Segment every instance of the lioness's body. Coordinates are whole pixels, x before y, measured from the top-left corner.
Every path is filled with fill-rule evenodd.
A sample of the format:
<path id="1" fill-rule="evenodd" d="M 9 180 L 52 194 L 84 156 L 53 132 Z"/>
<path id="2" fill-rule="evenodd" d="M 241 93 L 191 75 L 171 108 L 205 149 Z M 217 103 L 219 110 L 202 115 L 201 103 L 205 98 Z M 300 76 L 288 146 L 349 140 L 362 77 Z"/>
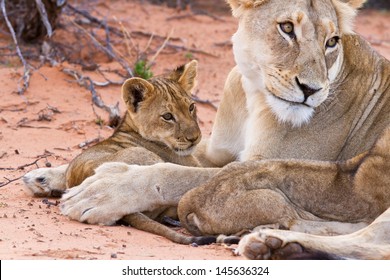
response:
<path id="1" fill-rule="evenodd" d="M 340 165 L 330 163 L 314 164 L 310 161 L 268 161 L 237 164 L 236 168 L 227 168 L 208 183 L 187 193 L 179 203 L 180 217 L 187 229 L 199 225 L 192 233 L 231 234 L 246 228 L 252 228 L 257 225 L 278 223 L 285 228 L 292 228 L 294 221 L 301 219 L 323 221 L 329 220 L 355 223 L 362 222 L 369 223 L 390 206 L 390 185 L 378 182 L 384 178 L 388 183 L 390 175 L 385 172 L 387 165 L 380 165 L 382 174 L 376 173 L 373 166 L 370 184 L 364 182 L 357 193 L 347 187 L 351 182 L 351 173 L 356 172 L 360 156 Z M 247 108 L 238 96 L 245 96 L 241 83 L 242 77 L 236 67 L 232 70 L 226 83 L 223 102 L 219 109 L 216 122 L 220 128 L 217 135 L 213 135 L 209 149 L 215 153 L 216 150 L 226 158 L 236 158 L 245 153 L 245 149 L 235 153 L 231 147 L 244 146 L 247 133 L 259 134 L 260 139 L 247 160 L 254 159 L 296 159 L 334 161 L 347 160 L 369 150 L 386 127 L 390 125 L 390 62 L 370 48 L 366 42 L 356 35 L 343 36 L 344 58 L 343 68 L 352 70 L 343 72 L 333 84 L 338 89 L 331 93 L 336 96 L 325 102 L 324 107 L 316 113 L 308 124 L 301 127 L 293 127 L 289 124 L 280 124 L 272 114 L 267 112 L 257 115 L 255 126 L 241 133 L 242 137 L 226 138 L 231 124 L 237 128 L 242 122 L 242 115 L 233 115 Z M 253 192 L 247 199 L 259 202 L 256 206 L 243 198 L 237 198 L 238 192 L 245 196 L 248 189 L 266 189 L 255 197 Z M 369 77 L 365 84 L 359 84 L 358 89 L 367 94 L 355 94 L 354 88 L 363 77 Z M 325 228 L 312 229 L 298 228 L 302 231 L 320 232 L 327 233 Z M 234 216 L 237 201 L 240 201 L 240 206 L 251 205 L 243 208 Z M 186 217 L 192 213 L 196 213 L 196 221 L 188 222 Z M 283 196 L 286 196 L 285 207 L 276 207 Z M 281 195 L 272 196 L 269 189 L 278 189 Z M 376 194 L 376 188 L 381 188 L 380 194 L 369 199 L 369 193 Z M 379 75 L 369 75 L 379 70 Z M 230 118 L 229 124 L 223 121 Z M 236 109 L 238 103 L 242 110 Z M 388 191 L 389 196 L 383 196 Z M 334 229 L 328 229 L 331 234 Z M 206 200 L 210 197 L 215 200 Z M 364 176 L 364 180 L 370 177 Z"/>
<path id="2" fill-rule="evenodd" d="M 226 167 L 209 182 L 186 193 L 180 201 L 178 212 L 183 225 L 196 235 L 203 234 L 233 234 L 246 228 L 251 229 L 259 225 L 276 224 L 283 228 L 304 232 L 329 235 L 350 232 L 367 225 L 390 207 L 390 126 L 374 147 L 369 151 L 346 161 L 336 163 L 319 161 L 285 160 L 250 161 L 243 163 L 234 163 Z M 235 204 L 239 201 L 240 205 Z"/>
<path id="3" fill-rule="evenodd" d="M 390 259 L 390 126 L 385 131 L 375 145 L 369 152 L 348 161 L 335 164 L 333 163 L 313 162 L 306 166 L 299 162 L 289 163 L 285 161 L 275 162 L 265 165 L 258 162 L 257 170 L 263 170 L 264 184 L 270 183 L 280 189 L 282 194 L 298 209 L 310 209 L 312 213 L 327 220 L 343 217 L 348 221 L 373 223 L 358 231 L 347 235 L 329 236 L 321 236 L 293 231 L 284 231 L 272 229 L 261 229 L 243 238 L 240 242 L 238 252 L 252 259 L 279 259 L 309 257 L 324 258 Z M 324 213 L 321 205 L 329 205 L 335 208 L 331 216 L 328 211 Z M 269 171 L 263 169 L 272 169 L 273 173 L 280 174 L 276 180 Z M 309 180 L 295 181 L 301 177 L 309 178 Z M 317 189 L 316 182 L 321 185 L 321 189 Z M 305 248 L 292 245 L 298 243 Z M 287 180 L 294 180 L 287 184 Z"/>
<path id="4" fill-rule="evenodd" d="M 367 167 L 365 173 L 372 171 L 373 176 L 362 176 L 363 182 L 353 190 L 354 176 L 361 159 L 359 155 L 369 150 L 386 127 L 390 126 L 390 62 L 376 52 L 359 35 L 343 35 L 340 41 L 342 57 L 339 64 L 340 72 L 332 80 L 329 87 L 329 97 L 316 110 L 308 122 L 304 122 L 299 125 L 292 119 L 293 124 L 281 121 L 280 116 L 275 113 L 265 99 L 267 95 L 254 87 L 256 80 L 245 71 L 253 71 L 253 66 L 240 64 L 231 71 L 226 83 L 223 102 L 217 114 L 216 125 L 209 147 L 209 153 L 224 165 L 234 159 L 244 161 L 262 159 L 283 159 L 287 161 L 271 161 L 240 163 L 226 168 L 207 183 L 185 194 L 179 204 L 179 216 L 184 225 L 195 234 L 231 234 L 257 225 L 278 224 L 285 228 L 313 233 L 330 234 L 350 232 L 370 223 L 390 206 L 390 181 L 385 162 Z M 236 57 L 247 62 L 247 42 L 235 41 L 245 38 L 240 28 L 251 24 L 246 21 L 253 16 L 249 8 L 242 13 L 239 31 L 232 41 L 237 45 Z M 252 13 L 261 14 L 261 9 L 267 11 L 274 1 L 266 1 Z M 316 163 L 307 160 L 344 161 L 353 158 L 344 164 L 326 163 Z M 383 149 L 382 154 L 388 155 L 390 150 Z M 374 168 L 380 168 L 382 173 L 374 172 Z M 235 134 L 227 133 L 232 130 L 241 132 Z M 336 223 L 325 223 L 332 220 Z"/>

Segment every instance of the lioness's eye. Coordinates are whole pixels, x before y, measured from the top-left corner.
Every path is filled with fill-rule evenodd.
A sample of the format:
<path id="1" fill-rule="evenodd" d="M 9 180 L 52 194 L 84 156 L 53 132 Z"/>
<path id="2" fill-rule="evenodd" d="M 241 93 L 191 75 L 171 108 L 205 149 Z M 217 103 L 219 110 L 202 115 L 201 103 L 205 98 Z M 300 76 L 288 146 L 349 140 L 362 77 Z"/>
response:
<path id="1" fill-rule="evenodd" d="M 189 111 L 191 112 L 195 109 L 195 105 L 193 102 L 189 107 Z"/>
<path id="2" fill-rule="evenodd" d="M 293 36 L 294 34 L 294 27 L 293 23 L 290 22 L 287 22 L 279 24 L 281 30 L 288 35 Z"/>
<path id="3" fill-rule="evenodd" d="M 174 118 L 172 114 L 170 113 L 166 113 L 162 115 L 162 118 L 165 120 L 170 121 L 168 120 L 173 120 Z"/>
<path id="4" fill-rule="evenodd" d="M 328 48 L 332 48 L 336 46 L 340 38 L 337 36 L 330 38 L 326 43 L 326 47 Z"/>

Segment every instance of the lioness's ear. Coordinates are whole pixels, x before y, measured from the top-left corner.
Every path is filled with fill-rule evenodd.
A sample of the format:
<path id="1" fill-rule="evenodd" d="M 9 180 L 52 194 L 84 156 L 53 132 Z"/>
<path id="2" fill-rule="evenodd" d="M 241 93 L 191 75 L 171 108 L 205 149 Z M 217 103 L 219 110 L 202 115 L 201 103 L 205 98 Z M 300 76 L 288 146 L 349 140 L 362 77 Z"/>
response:
<path id="1" fill-rule="evenodd" d="M 340 0 L 340 1 L 348 4 L 352 7 L 356 9 L 357 9 L 363 6 L 363 4 L 368 0 Z"/>
<path id="2" fill-rule="evenodd" d="M 129 78 L 131 79 L 126 80 L 122 87 L 122 98 L 128 108 L 134 112 L 137 112 L 138 107 L 140 102 L 142 102 L 147 96 L 148 95 L 152 93 L 154 89 L 153 85 L 149 82 L 141 78 Z"/>
<path id="3" fill-rule="evenodd" d="M 245 9 L 256 7 L 261 5 L 270 0 L 227 0 L 232 10 L 232 13 L 234 17 L 240 17 L 242 13 Z"/>
<path id="4" fill-rule="evenodd" d="M 367 0 L 332 0 L 333 3 L 336 10 L 339 21 L 340 28 L 342 33 L 347 34 L 353 34 L 353 22 L 355 18 L 357 11 L 357 9 L 361 7 L 366 1 Z"/>
<path id="5" fill-rule="evenodd" d="M 196 85 L 197 79 L 197 66 L 198 64 L 196 60 L 192 60 L 192 61 L 186 64 L 179 67 L 171 74 L 171 78 L 178 81 L 178 82 L 185 91 L 189 93 Z"/>

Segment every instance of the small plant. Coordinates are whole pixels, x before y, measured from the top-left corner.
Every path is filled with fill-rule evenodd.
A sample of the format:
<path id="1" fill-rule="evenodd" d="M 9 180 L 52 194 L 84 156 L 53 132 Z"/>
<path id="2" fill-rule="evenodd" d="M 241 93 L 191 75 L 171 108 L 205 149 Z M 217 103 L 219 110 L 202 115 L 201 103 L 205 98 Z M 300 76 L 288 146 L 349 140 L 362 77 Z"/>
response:
<path id="1" fill-rule="evenodd" d="M 148 79 L 152 77 L 153 75 L 152 71 L 150 69 L 150 65 L 149 67 L 146 61 L 141 59 L 142 60 L 138 60 L 135 64 L 134 71 L 135 76 L 145 79 Z"/>
<path id="2" fill-rule="evenodd" d="M 193 60 L 194 58 L 194 56 L 192 52 L 188 52 L 185 54 L 185 58 L 189 60 Z"/>
<path id="3" fill-rule="evenodd" d="M 105 122 L 104 121 L 100 116 L 96 116 L 98 117 L 95 119 L 95 124 L 99 125 L 101 128 L 103 126 Z"/>

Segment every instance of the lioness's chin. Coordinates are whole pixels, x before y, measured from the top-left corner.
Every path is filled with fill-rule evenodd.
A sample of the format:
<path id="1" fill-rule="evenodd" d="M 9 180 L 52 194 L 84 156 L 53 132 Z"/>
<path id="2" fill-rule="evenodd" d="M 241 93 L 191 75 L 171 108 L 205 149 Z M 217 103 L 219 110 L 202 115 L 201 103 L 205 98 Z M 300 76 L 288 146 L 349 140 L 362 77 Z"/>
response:
<path id="1" fill-rule="evenodd" d="M 267 94 L 267 102 L 270 107 L 272 111 L 276 116 L 280 122 L 285 123 L 289 123 L 296 127 L 302 126 L 304 124 L 309 122 L 314 112 L 313 108 L 304 104 L 296 103 L 283 100 L 272 95 L 273 94 Z"/>

